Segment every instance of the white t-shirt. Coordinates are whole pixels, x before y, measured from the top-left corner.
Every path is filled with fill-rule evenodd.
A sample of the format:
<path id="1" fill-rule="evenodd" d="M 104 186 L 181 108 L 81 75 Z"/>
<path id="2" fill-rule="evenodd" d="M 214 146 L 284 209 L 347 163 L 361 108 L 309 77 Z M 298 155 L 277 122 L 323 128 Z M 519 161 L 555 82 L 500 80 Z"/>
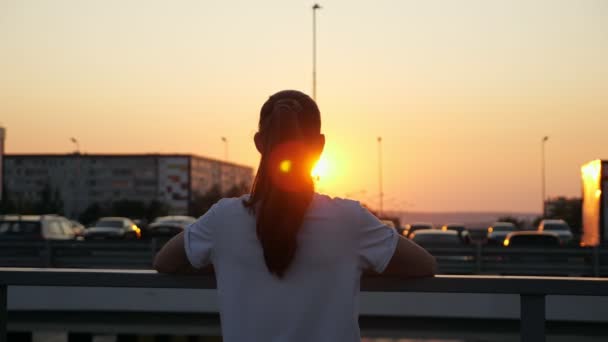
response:
<path id="1" fill-rule="evenodd" d="M 223 199 L 185 230 L 185 251 L 190 262 L 196 269 L 212 263 L 216 272 L 223 339 L 224 342 L 256 341 L 263 342 L 359 342 L 358 310 L 360 279 L 363 270 L 372 269 L 379 273 L 383 271 L 394 253 L 399 237 L 395 230 L 385 225 L 357 202 L 315 194 L 298 235 L 298 246 L 292 263 L 281 280 L 271 274 L 265 264 L 261 245 L 256 235 L 256 221 L 242 202 L 247 197 Z"/>

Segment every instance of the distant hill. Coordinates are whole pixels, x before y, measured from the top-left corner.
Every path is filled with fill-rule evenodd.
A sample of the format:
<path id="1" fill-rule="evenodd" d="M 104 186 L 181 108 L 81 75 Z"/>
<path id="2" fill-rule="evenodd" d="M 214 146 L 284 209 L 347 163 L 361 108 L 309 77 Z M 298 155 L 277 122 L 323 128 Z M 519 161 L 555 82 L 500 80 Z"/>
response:
<path id="1" fill-rule="evenodd" d="M 480 229 L 486 228 L 500 217 L 509 216 L 515 217 L 521 220 L 525 220 L 531 222 L 541 214 L 535 213 L 522 213 L 500 212 L 411 212 L 387 211 L 386 214 L 390 216 L 395 216 L 400 218 L 402 225 L 415 222 L 429 222 L 436 226 L 440 226 L 449 223 L 461 223 L 473 229 L 477 228 Z"/>

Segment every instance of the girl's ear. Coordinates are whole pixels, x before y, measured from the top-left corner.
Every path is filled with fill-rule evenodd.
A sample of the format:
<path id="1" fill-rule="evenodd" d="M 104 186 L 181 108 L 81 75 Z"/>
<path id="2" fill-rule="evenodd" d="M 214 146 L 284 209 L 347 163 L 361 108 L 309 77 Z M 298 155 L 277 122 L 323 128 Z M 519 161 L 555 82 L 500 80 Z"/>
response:
<path id="1" fill-rule="evenodd" d="M 319 154 L 320 155 L 323 151 L 325 144 L 325 137 L 323 134 L 319 134 L 314 143 L 315 153 Z"/>
<path id="2" fill-rule="evenodd" d="M 324 148 L 326 140 L 324 134 L 320 134 L 320 139 L 321 143 L 320 146 L 321 152 Z"/>
<path id="3" fill-rule="evenodd" d="M 263 148 L 262 139 L 260 134 L 258 131 L 254 136 L 254 141 L 256 148 L 260 154 L 261 152 L 262 154 Z"/>

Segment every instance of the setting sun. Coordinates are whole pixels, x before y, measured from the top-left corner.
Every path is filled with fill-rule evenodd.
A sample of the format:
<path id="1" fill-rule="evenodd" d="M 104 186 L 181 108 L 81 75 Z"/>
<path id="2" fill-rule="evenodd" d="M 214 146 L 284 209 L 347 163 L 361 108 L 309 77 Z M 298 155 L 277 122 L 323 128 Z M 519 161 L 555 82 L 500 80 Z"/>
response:
<path id="1" fill-rule="evenodd" d="M 317 162 L 311 171 L 311 176 L 318 180 L 322 178 L 323 178 L 327 177 L 328 173 L 328 169 L 327 160 L 323 157 L 325 156 L 321 156 L 321 157 Z"/>

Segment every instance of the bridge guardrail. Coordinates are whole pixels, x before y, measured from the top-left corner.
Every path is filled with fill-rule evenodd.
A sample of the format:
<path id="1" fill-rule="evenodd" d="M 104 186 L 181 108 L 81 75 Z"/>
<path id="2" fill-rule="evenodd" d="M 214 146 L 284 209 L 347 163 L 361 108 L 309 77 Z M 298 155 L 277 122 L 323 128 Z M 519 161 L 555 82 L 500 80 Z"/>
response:
<path id="1" fill-rule="evenodd" d="M 520 335 L 523 342 L 541 342 L 545 340 L 545 297 L 549 295 L 556 296 L 608 296 L 608 279 L 596 278 L 534 277 L 498 276 L 444 276 L 431 278 L 407 280 L 387 277 L 364 277 L 361 282 L 361 290 L 365 292 L 395 292 L 516 294 L 520 296 Z M 109 270 L 0 268 L 0 342 L 7 342 L 7 323 L 8 319 L 7 300 L 7 292 L 10 286 L 54 286 L 87 287 L 140 288 L 208 289 L 216 289 L 215 277 L 207 275 L 185 276 L 163 275 L 150 270 Z"/>
<path id="2" fill-rule="evenodd" d="M 426 249 L 437 258 L 440 274 L 482 274 L 527 275 L 583 276 L 608 276 L 608 248 L 586 248 L 570 247 L 548 248 L 506 248 L 476 244 L 462 247 L 430 247 Z M 125 241 L 0 241 L 0 267 L 39 267 L 149 269 L 154 256 L 165 240 L 155 240 Z"/>

